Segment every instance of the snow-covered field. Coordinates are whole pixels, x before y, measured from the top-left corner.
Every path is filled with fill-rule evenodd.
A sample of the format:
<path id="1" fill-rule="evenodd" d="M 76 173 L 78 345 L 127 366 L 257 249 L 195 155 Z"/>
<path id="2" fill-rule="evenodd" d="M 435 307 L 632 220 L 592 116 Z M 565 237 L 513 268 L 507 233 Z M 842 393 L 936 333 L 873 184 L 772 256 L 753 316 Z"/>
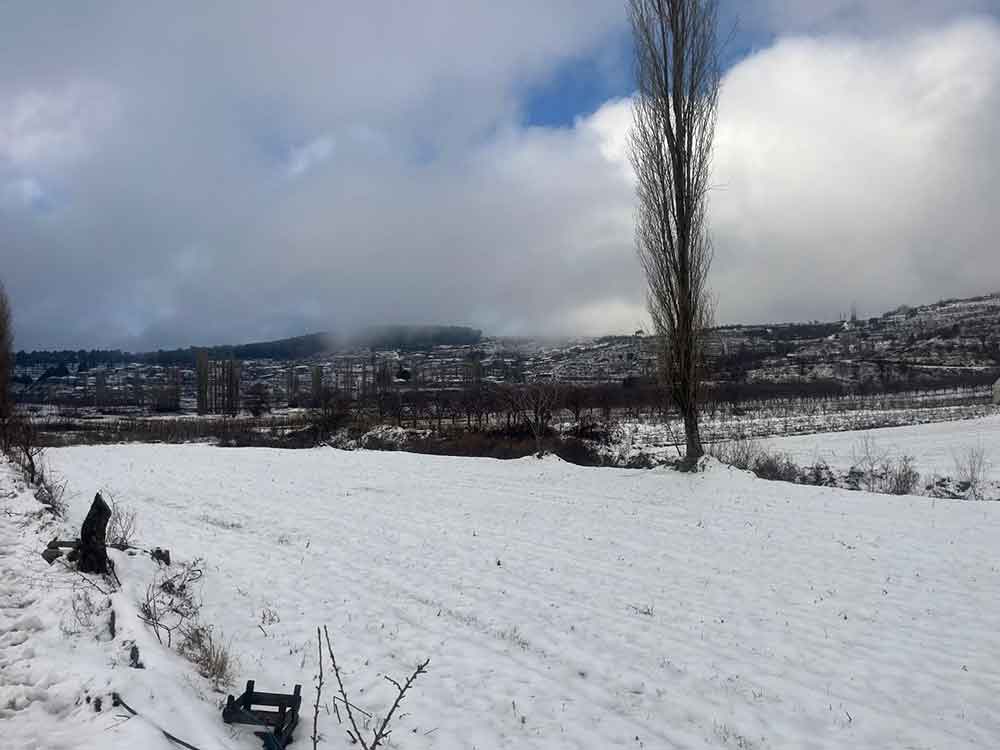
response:
<path id="1" fill-rule="evenodd" d="M 703 414 L 701 421 L 702 437 L 707 444 L 720 443 L 738 437 L 769 441 L 800 435 L 802 440 L 792 440 L 788 443 L 793 454 L 814 461 L 816 452 L 813 448 L 825 445 L 828 437 L 838 432 L 851 433 L 881 430 L 890 427 L 909 427 L 909 435 L 922 436 L 926 425 L 945 423 L 950 425 L 943 433 L 927 432 L 929 443 L 935 434 L 957 435 L 964 442 L 979 428 L 963 426 L 969 424 L 987 424 L 1000 418 L 998 408 L 985 402 L 960 405 L 894 408 L 892 398 L 887 396 L 882 402 L 872 398 L 866 401 L 872 408 L 826 411 L 822 400 L 805 399 L 782 410 L 764 402 L 760 409 L 737 416 L 727 413 Z M 626 418 L 618 421 L 624 436 L 616 442 L 616 451 L 634 454 L 641 452 L 660 459 L 675 459 L 683 448 L 683 425 L 677 418 L 666 422 L 660 419 L 638 420 Z M 855 435 L 833 440 L 839 445 L 858 440 Z M 574 426 L 566 422 L 562 428 L 568 432 Z M 928 395 L 928 404 L 935 404 L 935 399 Z"/>
<path id="2" fill-rule="evenodd" d="M 1000 482 L 1000 414 L 978 419 L 857 431 L 805 435 L 770 439 L 765 441 L 771 450 L 787 454 L 799 465 L 808 466 L 822 459 L 834 469 L 847 470 L 855 463 L 864 440 L 868 437 L 879 453 L 893 459 L 905 456 L 913 457 L 916 468 L 924 475 L 956 476 L 955 462 L 968 454 L 971 449 L 981 446 L 987 460 L 988 478 Z"/>
<path id="3" fill-rule="evenodd" d="M 304 705 L 314 701 L 315 626 L 328 624 L 355 703 L 377 714 L 386 711 L 393 692 L 380 673 L 403 677 L 421 658 L 430 658 L 429 670 L 408 696 L 393 739 L 393 747 L 491 750 L 495 748 L 990 748 L 1000 746 L 1000 504 L 899 498 L 769 482 L 714 464 L 703 474 L 580 468 L 553 459 L 504 462 L 362 451 L 227 449 L 199 446 L 126 445 L 52 450 L 51 465 L 70 482 L 72 525 L 78 526 L 95 491 L 104 487 L 137 511 L 142 544 L 169 546 L 176 561 L 204 557 L 203 614 L 239 657 L 238 685 L 252 677 L 264 691 L 304 684 Z M 149 721 L 206 750 L 261 747 L 247 729 L 234 732 L 217 717 L 218 696 L 181 658 L 161 648 L 136 615 L 136 602 L 155 572 L 149 559 L 115 554 L 124 589 L 110 596 L 118 627 L 111 639 L 103 597 L 58 564 L 49 569 L 37 554 L 56 529 L 38 529 L 34 501 L 0 465 L 0 709 L 6 746 L 21 748 L 171 748 Z M 321 748 L 351 748 L 343 726 L 323 710 Z M 126 719 L 106 701 L 114 690 L 147 718 Z M 146 670 L 127 667 L 131 639 L 139 643 Z M 311 709 L 292 746 L 310 746 Z M 91 594 L 93 616 L 77 618 L 82 592 Z M 100 713 L 84 697 L 104 697 Z"/>

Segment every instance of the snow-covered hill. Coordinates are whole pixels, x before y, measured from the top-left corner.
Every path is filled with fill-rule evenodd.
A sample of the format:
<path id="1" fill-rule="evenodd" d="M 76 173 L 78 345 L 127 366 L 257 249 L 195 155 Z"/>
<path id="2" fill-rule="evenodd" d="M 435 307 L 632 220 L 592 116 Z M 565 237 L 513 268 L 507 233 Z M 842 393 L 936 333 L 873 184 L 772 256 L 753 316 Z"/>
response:
<path id="1" fill-rule="evenodd" d="M 765 482 L 714 463 L 702 474 L 581 468 L 552 459 L 508 462 L 324 449 L 297 452 L 188 446 L 128 445 L 53 450 L 49 457 L 73 491 L 72 524 L 78 525 L 95 490 L 106 488 L 137 511 L 142 543 L 169 547 L 176 561 L 204 557 L 203 615 L 239 657 L 237 684 L 253 677 L 259 689 L 286 690 L 298 681 L 311 705 L 316 667 L 315 627 L 328 624 L 355 703 L 376 714 L 386 711 L 393 690 L 379 674 L 404 675 L 422 658 L 430 658 L 429 672 L 408 696 L 393 741 L 399 749 L 542 748 L 982 748 L 1000 745 L 1000 505 L 897 498 Z M 150 562 L 118 555 L 124 590 L 112 597 L 119 633 L 111 640 L 101 622 L 75 633 L 59 632 L 76 578 L 36 557 L 48 534 L 27 521 L 32 501 L 0 478 L 0 565 L 5 569 L 0 612 L 3 728 L 11 748 L 170 748 L 143 719 L 124 720 L 115 710 L 96 712 L 83 696 L 120 691 L 140 713 L 203 749 L 260 747 L 249 733 L 236 734 L 214 717 L 218 698 L 179 658 L 162 650 L 135 616 L 135 602 L 153 574 Z M 344 726 L 323 711 L 321 748 L 349 748 Z M 124 639 L 141 639 L 146 670 L 128 668 Z M 303 724 L 295 746 L 310 744 Z"/>

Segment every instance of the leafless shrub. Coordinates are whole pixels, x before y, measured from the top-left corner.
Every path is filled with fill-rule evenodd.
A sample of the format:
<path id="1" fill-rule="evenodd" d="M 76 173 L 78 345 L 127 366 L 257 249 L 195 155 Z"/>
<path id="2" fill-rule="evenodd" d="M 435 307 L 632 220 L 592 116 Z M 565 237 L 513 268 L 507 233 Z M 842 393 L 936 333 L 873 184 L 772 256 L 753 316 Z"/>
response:
<path id="1" fill-rule="evenodd" d="M 352 743 L 360 745 L 363 750 L 373 750 L 387 743 L 392 732 L 391 722 L 400 705 L 418 677 L 426 673 L 429 659 L 422 661 L 402 684 L 387 675 L 383 677 L 396 688 L 397 694 L 395 699 L 386 715 L 371 732 L 370 738 L 365 735 L 358 726 L 355 714 L 361 711 L 350 700 L 343 682 L 342 675 L 333 650 L 327 627 L 324 625 L 323 631 L 329 656 L 337 682 L 341 701 L 345 707 L 351 728 L 347 731 Z"/>
<path id="2" fill-rule="evenodd" d="M 70 603 L 71 607 L 71 614 L 65 612 L 60 622 L 60 629 L 64 636 L 77 635 L 92 628 L 97 620 L 98 606 L 88 590 L 81 588 L 74 590 Z"/>
<path id="3" fill-rule="evenodd" d="M 853 487 L 873 493 L 899 495 L 913 494 L 917 488 L 921 477 L 915 466 L 913 456 L 893 457 L 879 447 L 872 435 L 865 435 L 852 448 L 852 466 L 848 474 L 848 481 Z"/>
<path id="4" fill-rule="evenodd" d="M 827 463 L 821 459 L 817 459 L 812 465 L 805 468 L 801 478 L 802 483 L 807 485 L 829 487 L 836 486 L 837 479 L 833 471 Z"/>
<path id="5" fill-rule="evenodd" d="M 752 468 L 753 472 L 759 477 L 771 481 L 781 481 L 793 483 L 798 481 L 802 472 L 789 456 L 782 454 L 773 454 L 763 453 L 755 459 Z"/>
<path id="6" fill-rule="evenodd" d="M 201 606 L 193 586 L 202 576 L 201 559 L 196 559 L 181 566 L 179 571 L 171 575 L 160 575 L 147 587 L 144 599 L 139 602 L 139 618 L 151 627 L 159 642 L 171 647 L 175 631 L 183 634 L 196 624 L 196 619 Z"/>
<path id="7" fill-rule="evenodd" d="M 880 450 L 874 438 L 870 435 L 866 434 L 852 446 L 852 471 L 858 480 L 861 488 L 871 492 L 879 492 L 880 479 L 883 468 L 889 460 L 888 454 Z"/>
<path id="8" fill-rule="evenodd" d="M 160 643 L 172 648 L 175 634 L 181 636 L 176 650 L 195 665 L 202 676 L 210 680 L 217 691 L 233 684 L 236 666 L 235 660 L 221 638 L 215 635 L 212 627 L 198 622 L 201 603 L 195 590 L 195 584 L 202 578 L 202 560 L 198 558 L 182 565 L 179 571 L 169 575 L 161 574 L 147 587 L 144 598 L 139 604 L 139 618 L 151 627 Z"/>
<path id="9" fill-rule="evenodd" d="M 35 498 L 52 512 L 57 518 L 64 518 L 67 510 L 65 496 L 67 484 L 65 480 L 59 481 L 44 464 L 39 464 L 36 471 L 37 488 L 35 494 Z"/>
<path id="10" fill-rule="evenodd" d="M 313 732 L 311 737 L 314 750 L 317 750 L 320 737 L 318 729 L 319 710 L 324 682 L 322 640 L 320 629 L 317 626 L 318 670 L 318 674 L 316 680 L 316 695 L 314 707 L 314 711 Z M 339 720 L 340 716 L 338 711 L 337 715 Z M 335 708 L 336 710 L 336 703 L 334 703 Z"/>
<path id="11" fill-rule="evenodd" d="M 900 495 L 907 495 L 914 494 L 920 481 L 920 474 L 915 470 L 913 458 L 909 456 L 903 456 L 896 460 L 888 460 L 882 465 L 878 479 L 878 491 L 885 494 Z"/>
<path id="12" fill-rule="evenodd" d="M 762 456 L 764 449 L 760 441 L 746 435 L 742 435 L 730 440 L 717 442 L 710 445 L 707 452 L 722 463 L 744 470 L 753 470 L 756 463 Z"/>
<path id="13" fill-rule="evenodd" d="M 107 542 L 108 546 L 124 549 L 134 546 L 137 531 L 136 522 L 136 513 L 126 505 L 117 502 L 116 498 L 107 491 L 103 491 L 102 495 L 108 500 L 111 510 L 111 514 L 107 528 Z"/>
<path id="14" fill-rule="evenodd" d="M 178 647 L 178 652 L 197 666 L 200 675 L 210 680 L 217 691 L 234 684 L 235 679 L 235 661 L 221 637 L 217 638 L 214 634 L 212 627 L 194 623 L 183 628 L 182 639 Z"/>
<path id="15" fill-rule="evenodd" d="M 957 480 L 967 489 L 970 497 L 977 500 L 983 499 L 983 490 L 992 467 L 991 463 L 987 456 L 986 449 L 981 441 L 974 445 L 966 447 L 962 452 L 953 452 L 953 458 Z"/>
<path id="16" fill-rule="evenodd" d="M 15 464 L 19 467 L 24 478 L 29 484 L 36 485 L 45 450 L 39 441 L 38 429 L 34 421 L 28 416 L 15 416 L 9 422 L 7 428 L 8 432 L 9 452 Z"/>

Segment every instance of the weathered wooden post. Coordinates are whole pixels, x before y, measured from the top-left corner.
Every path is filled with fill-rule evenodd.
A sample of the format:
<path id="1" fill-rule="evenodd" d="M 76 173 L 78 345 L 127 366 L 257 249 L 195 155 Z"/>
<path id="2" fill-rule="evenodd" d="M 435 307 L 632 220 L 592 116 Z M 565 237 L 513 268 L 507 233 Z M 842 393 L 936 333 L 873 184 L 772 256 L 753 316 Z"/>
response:
<path id="1" fill-rule="evenodd" d="M 97 493 L 90 509 L 82 525 L 80 543 L 78 551 L 78 569 L 82 572 L 104 574 L 108 572 L 108 560 L 106 548 L 106 528 L 111 516 L 111 511 L 101 494 Z"/>

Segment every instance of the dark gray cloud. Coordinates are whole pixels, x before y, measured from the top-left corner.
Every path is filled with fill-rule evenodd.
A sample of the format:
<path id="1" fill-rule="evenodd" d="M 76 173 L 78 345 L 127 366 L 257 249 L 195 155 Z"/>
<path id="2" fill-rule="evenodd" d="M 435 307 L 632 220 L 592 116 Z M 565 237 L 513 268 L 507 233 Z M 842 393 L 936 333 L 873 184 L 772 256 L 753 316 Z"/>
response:
<path id="1" fill-rule="evenodd" d="M 149 346 L 287 334 L 304 327 L 335 327 L 388 320 L 467 320 L 478 314 L 499 321 L 520 296 L 519 290 L 484 290 L 474 276 L 459 283 L 456 272 L 489 266 L 488 253 L 504 254 L 511 269 L 517 268 L 526 235 L 506 231 L 519 209 L 490 187 L 490 167 L 480 162 L 519 121 L 521 95 L 567 62 L 596 53 L 622 26 L 621 9 L 600 1 L 457 3 L 440 0 L 421 3 L 305 3 L 296 7 L 266 3 L 181 4 L 159 10 L 136 3 L 76 3 L 55 14 L 30 3 L 6 5 L 0 31 L 0 68 L 7 71 L 0 86 L 0 244 L 8 258 L 3 271 L 17 308 L 21 343 L 29 346 L 111 344 Z"/>
<path id="2" fill-rule="evenodd" d="M 167 9 L 131 2 L 69 4 L 57 16 L 35 3 L 5 4 L 0 33 L 0 272 L 14 300 L 20 345 L 157 347 L 274 337 L 316 329 L 402 321 L 471 323 L 499 333 L 598 333 L 643 325 L 642 282 L 632 248 L 632 186 L 623 151 L 629 102 L 612 102 L 568 128 L 534 128 L 523 125 L 524 95 L 576 60 L 602 56 L 621 39 L 625 13 L 617 3 L 571 0 L 463 3 L 440 0 L 418 4 L 302 3 L 174 4 Z M 826 317 L 856 300 L 864 310 L 1000 286 L 995 254 L 1000 30 L 985 18 L 953 25 L 933 12 L 938 3 L 895 3 L 904 28 L 855 37 L 848 23 L 858 3 L 785 4 L 764 0 L 747 20 L 761 28 L 810 32 L 810 39 L 783 39 L 736 66 L 728 75 L 722 106 L 714 204 L 717 259 L 714 283 L 723 319 Z M 884 3 L 870 2 L 872 18 L 887 18 Z M 971 0 L 958 10 L 989 10 L 988 4 Z"/>

